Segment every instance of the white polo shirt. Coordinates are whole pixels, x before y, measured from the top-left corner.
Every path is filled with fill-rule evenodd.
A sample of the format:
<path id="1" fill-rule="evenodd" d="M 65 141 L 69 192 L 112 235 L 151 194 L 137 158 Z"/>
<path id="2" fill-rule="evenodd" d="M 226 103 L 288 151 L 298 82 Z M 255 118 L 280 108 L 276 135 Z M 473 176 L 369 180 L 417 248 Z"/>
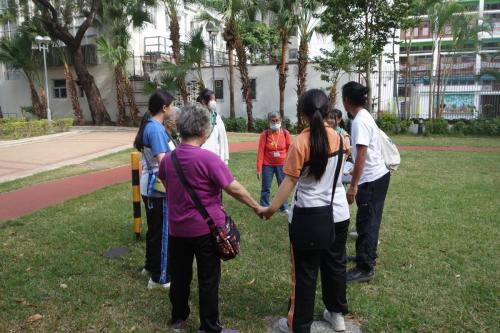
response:
<path id="1" fill-rule="evenodd" d="M 342 183 L 342 175 L 340 174 L 336 185 L 333 184 L 335 171 L 338 161 L 339 140 L 340 136 L 330 127 L 325 125 L 330 147 L 330 155 L 326 169 L 321 179 L 318 182 L 314 177 L 307 174 L 308 164 L 310 157 L 310 130 L 306 129 L 297 137 L 290 147 L 284 166 L 284 173 L 293 177 L 299 177 L 292 199 L 292 208 L 289 214 L 289 222 L 291 223 L 293 216 L 293 207 L 318 207 L 330 204 L 332 189 L 335 188 L 334 200 L 332 205 L 334 218 L 335 223 L 346 221 L 350 218 L 349 207 L 346 197 L 346 193 Z M 349 151 L 349 143 L 343 137 L 344 160 Z"/>
<path id="2" fill-rule="evenodd" d="M 360 178 L 359 185 L 368 182 L 372 182 L 380 178 L 389 172 L 384 162 L 381 150 L 381 140 L 379 128 L 373 118 L 367 110 L 363 109 L 357 113 L 352 123 L 351 132 L 352 154 L 353 160 L 356 161 L 357 151 L 357 145 L 367 146 L 367 151 L 364 169 Z"/>

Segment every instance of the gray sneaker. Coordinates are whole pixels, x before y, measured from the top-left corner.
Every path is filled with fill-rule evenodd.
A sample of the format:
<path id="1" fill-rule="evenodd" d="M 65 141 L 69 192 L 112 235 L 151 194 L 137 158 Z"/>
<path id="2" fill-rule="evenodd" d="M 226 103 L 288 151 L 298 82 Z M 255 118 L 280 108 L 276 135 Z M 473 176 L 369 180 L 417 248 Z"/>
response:
<path id="1" fill-rule="evenodd" d="M 288 321 L 287 318 L 280 318 L 278 322 L 278 327 L 280 332 L 285 333 L 294 333 L 289 329 L 288 325 Z"/>
<path id="2" fill-rule="evenodd" d="M 175 332 L 182 332 L 187 326 L 187 325 L 186 321 L 180 320 L 171 325 L 171 330 Z"/>

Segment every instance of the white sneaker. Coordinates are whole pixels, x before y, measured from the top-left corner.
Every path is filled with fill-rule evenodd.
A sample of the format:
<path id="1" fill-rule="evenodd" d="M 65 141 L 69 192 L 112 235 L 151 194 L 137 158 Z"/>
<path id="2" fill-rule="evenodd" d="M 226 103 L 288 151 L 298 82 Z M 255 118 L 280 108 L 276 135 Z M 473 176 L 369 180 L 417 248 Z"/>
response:
<path id="1" fill-rule="evenodd" d="M 280 318 L 278 324 L 279 331 L 283 333 L 294 333 L 289 329 L 288 325 L 288 321 L 287 318 Z"/>
<path id="2" fill-rule="evenodd" d="M 342 313 L 330 312 L 327 310 L 325 310 L 323 316 L 324 319 L 331 324 L 334 330 L 338 332 L 347 330 L 346 329 L 345 322 Z"/>
<path id="3" fill-rule="evenodd" d="M 154 282 L 151 278 L 150 278 L 148 282 L 147 289 L 151 289 L 160 288 L 169 289 L 170 287 L 170 283 L 162 284 Z"/>
<path id="4" fill-rule="evenodd" d="M 145 276 L 149 276 L 152 274 L 145 268 L 143 268 L 140 273 L 141 275 Z"/>

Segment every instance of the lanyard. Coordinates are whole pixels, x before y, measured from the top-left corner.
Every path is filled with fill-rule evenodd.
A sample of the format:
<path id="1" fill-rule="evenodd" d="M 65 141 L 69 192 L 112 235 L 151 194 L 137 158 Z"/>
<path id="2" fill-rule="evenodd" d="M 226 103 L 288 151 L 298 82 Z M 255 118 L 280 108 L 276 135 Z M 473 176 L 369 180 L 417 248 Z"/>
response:
<path id="1" fill-rule="evenodd" d="M 271 132 L 271 144 L 276 148 L 274 149 L 278 150 L 278 146 L 281 133 L 281 129 L 279 129 L 277 138 L 275 141 L 272 131 Z"/>

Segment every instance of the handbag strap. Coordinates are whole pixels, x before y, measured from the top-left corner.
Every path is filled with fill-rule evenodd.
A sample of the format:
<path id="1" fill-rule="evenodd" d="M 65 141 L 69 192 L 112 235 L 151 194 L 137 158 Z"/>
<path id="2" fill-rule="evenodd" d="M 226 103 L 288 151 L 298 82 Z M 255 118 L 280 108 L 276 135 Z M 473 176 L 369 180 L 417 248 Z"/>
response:
<path id="1" fill-rule="evenodd" d="M 342 136 L 339 134 L 339 148 L 337 162 L 336 168 L 334 176 L 334 180 L 332 190 L 331 202 L 330 205 L 334 204 L 333 203 L 335 192 L 339 177 L 342 164 L 343 164 L 343 140 Z"/>
<path id="2" fill-rule="evenodd" d="M 176 155 L 177 150 L 174 150 L 171 154 L 172 161 L 176 170 L 180 180 L 184 187 L 187 191 L 194 203 L 197 209 L 202 216 L 210 227 L 213 223 L 214 224 L 210 217 L 210 216 L 206 209 L 201 202 L 201 201 L 196 193 L 186 178 L 183 172 Z"/>

